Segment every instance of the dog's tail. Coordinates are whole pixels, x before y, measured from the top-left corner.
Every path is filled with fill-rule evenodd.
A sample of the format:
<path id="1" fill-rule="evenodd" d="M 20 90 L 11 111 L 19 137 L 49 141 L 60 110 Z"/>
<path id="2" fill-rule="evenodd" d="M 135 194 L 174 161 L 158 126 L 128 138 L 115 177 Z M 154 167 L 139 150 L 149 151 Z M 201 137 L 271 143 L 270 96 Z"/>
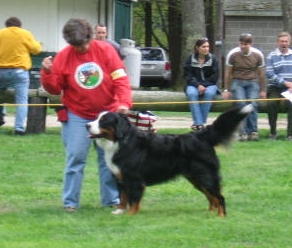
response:
<path id="1" fill-rule="evenodd" d="M 204 139 L 209 141 L 209 143 L 213 146 L 219 145 L 221 144 L 226 145 L 231 141 L 241 122 L 247 115 L 253 111 L 253 108 L 252 103 L 241 108 L 234 108 L 220 115 L 213 123 L 214 124 L 209 125 L 200 133 L 198 133 L 198 136 L 200 136 Z"/>

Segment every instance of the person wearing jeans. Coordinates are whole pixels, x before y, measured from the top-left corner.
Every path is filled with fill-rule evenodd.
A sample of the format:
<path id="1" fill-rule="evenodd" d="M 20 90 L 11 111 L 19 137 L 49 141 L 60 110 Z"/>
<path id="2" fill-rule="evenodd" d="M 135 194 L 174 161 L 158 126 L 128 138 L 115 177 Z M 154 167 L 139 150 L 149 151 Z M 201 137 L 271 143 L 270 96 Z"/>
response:
<path id="1" fill-rule="evenodd" d="M 257 104 L 251 99 L 256 99 L 260 97 L 265 98 L 266 96 L 265 86 L 264 57 L 262 52 L 252 46 L 253 38 L 251 34 L 247 33 L 244 33 L 239 36 L 239 46 L 233 49 L 228 53 L 226 58 L 225 77 L 224 83 L 225 88 L 222 95 L 224 99 L 229 99 L 232 95 L 235 100 L 247 100 L 242 102 L 240 101 L 236 102 L 236 105 L 241 106 L 252 103 L 254 108 L 253 112 L 249 114 L 245 121 L 241 125 L 239 140 L 244 141 L 250 140 L 256 142 L 259 138 L 257 127 Z"/>
<path id="2" fill-rule="evenodd" d="M 22 22 L 16 17 L 11 17 L 6 20 L 5 25 L 7 27 L 0 30 L 0 90 L 3 90 L 7 88 L 15 88 L 15 104 L 21 104 L 16 107 L 15 130 L 16 135 L 25 135 L 25 123 L 27 116 L 28 109 L 27 105 L 28 101 L 29 77 L 29 73 L 28 71 L 32 65 L 30 54 L 37 54 L 41 52 L 41 47 L 40 43 L 36 41 L 31 32 L 21 28 Z M 5 124 L 4 117 L 4 109 L 2 105 L 0 108 L 0 126 Z"/>
<path id="3" fill-rule="evenodd" d="M 254 99 L 258 98 L 259 92 L 259 86 L 257 82 L 252 80 L 242 80 L 235 79 L 232 83 L 231 90 L 233 97 L 238 100 L 250 99 Z M 256 133 L 258 132 L 257 121 L 258 116 L 256 111 L 252 111 L 243 122 L 240 128 L 240 132 L 243 134 L 249 134 Z M 251 103 L 252 104 L 254 109 L 257 109 L 258 104 L 254 101 L 250 101 L 252 102 L 239 102 L 236 104 L 241 107 L 245 106 L 247 103 Z"/>
<path id="4" fill-rule="evenodd" d="M 88 136 L 88 132 L 85 127 L 88 122 L 92 121 L 78 116 L 68 111 L 68 121 L 62 123 L 62 136 L 65 147 L 67 151 L 66 157 L 67 165 L 65 169 L 65 180 L 63 194 L 64 207 L 80 208 L 80 190 L 82 185 L 84 170 L 88 154 L 92 141 Z M 115 206 L 119 204 L 119 194 L 117 190 L 117 184 L 116 180 L 106 165 L 104 157 L 104 151 L 97 146 L 95 148 L 98 155 L 98 159 L 100 182 L 100 188 L 101 202 L 103 206 Z"/>
<path id="5" fill-rule="evenodd" d="M 292 92 L 292 51 L 289 47 L 291 42 L 291 35 L 287 32 L 280 32 L 277 37 L 277 48 L 268 54 L 267 59 L 267 66 L 266 75 L 268 79 L 268 83 L 267 98 L 278 98 L 282 97 L 281 93 L 288 90 L 288 91 Z M 270 128 L 270 139 L 275 140 L 277 137 L 277 119 L 280 105 L 280 101 L 269 101 L 267 104 L 268 112 L 268 116 Z M 292 141 L 292 104 L 290 101 L 286 101 L 285 103 L 287 110 L 287 140 Z"/>
<path id="6" fill-rule="evenodd" d="M 15 89 L 15 104 L 21 104 L 16 106 L 15 129 L 15 134 L 25 134 L 25 123 L 27 115 L 28 109 L 27 103 L 28 103 L 29 76 L 28 70 L 18 69 L 0 69 L 0 89 L 13 88 Z M 4 117 L 4 109 L 2 108 L 1 116 Z M 2 119 L 2 123 L 4 124 L 4 119 Z"/>
<path id="7" fill-rule="evenodd" d="M 184 77 L 186 81 L 185 93 L 189 101 L 191 101 L 190 106 L 193 122 L 191 129 L 196 130 L 202 129 L 207 122 L 207 118 L 212 104 L 210 103 L 198 103 L 199 100 L 205 101 L 209 101 L 213 99 L 216 94 L 218 89 L 216 84 L 218 79 L 218 64 L 216 59 L 214 55 L 209 52 L 209 42 L 207 38 L 203 38 L 196 41 L 194 47 L 194 53 L 188 57 L 185 63 L 184 70 Z"/>
<path id="8" fill-rule="evenodd" d="M 210 111 L 210 109 L 212 105 L 211 101 L 210 103 L 190 103 L 190 108 L 192 116 L 192 119 L 196 121 L 193 123 L 192 128 L 199 129 L 204 126 L 207 122 L 207 118 Z M 186 89 L 186 95 L 188 96 L 188 100 L 191 101 L 199 101 L 197 100 L 205 101 L 209 101 L 213 100 L 217 93 L 218 88 L 216 85 L 212 85 L 207 87 L 203 95 L 201 96 L 199 91 L 196 87 L 192 86 L 187 86 Z"/>
<path id="9" fill-rule="evenodd" d="M 124 65 L 116 51 L 109 43 L 92 39 L 93 31 L 91 26 L 86 20 L 73 18 L 67 21 L 63 29 L 63 38 L 70 44 L 56 54 L 55 58 L 49 57 L 43 59 L 41 73 L 41 82 L 43 86 L 50 94 L 61 95 L 61 101 L 65 107 L 59 109 L 58 116 L 62 123 L 62 136 L 66 153 L 66 165 L 64 173 L 63 204 L 65 211 L 69 212 L 73 212 L 80 207 L 80 196 L 85 165 L 89 150 L 92 141 L 88 138 L 89 134 L 86 128 L 87 123 L 96 119 L 101 112 L 108 111 L 127 113 L 132 104 L 131 89 L 128 77 L 125 72 Z M 115 179 L 106 165 L 104 152 L 101 148 L 97 147 L 100 181 L 101 203 L 104 206 L 116 206 L 120 203 L 118 187 Z M 118 213 L 113 210 L 113 214 Z"/>

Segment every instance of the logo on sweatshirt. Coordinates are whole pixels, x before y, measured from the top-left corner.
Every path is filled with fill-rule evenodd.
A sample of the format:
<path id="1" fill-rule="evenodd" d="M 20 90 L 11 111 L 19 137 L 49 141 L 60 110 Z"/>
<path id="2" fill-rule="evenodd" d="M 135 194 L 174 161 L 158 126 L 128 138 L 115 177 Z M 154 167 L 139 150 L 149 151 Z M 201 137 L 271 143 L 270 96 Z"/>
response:
<path id="1" fill-rule="evenodd" d="M 75 72 L 75 79 L 79 86 L 86 89 L 93 89 L 99 86 L 101 83 L 103 79 L 103 72 L 99 65 L 93 62 L 87 62 L 89 63 L 85 63 L 78 66 Z"/>

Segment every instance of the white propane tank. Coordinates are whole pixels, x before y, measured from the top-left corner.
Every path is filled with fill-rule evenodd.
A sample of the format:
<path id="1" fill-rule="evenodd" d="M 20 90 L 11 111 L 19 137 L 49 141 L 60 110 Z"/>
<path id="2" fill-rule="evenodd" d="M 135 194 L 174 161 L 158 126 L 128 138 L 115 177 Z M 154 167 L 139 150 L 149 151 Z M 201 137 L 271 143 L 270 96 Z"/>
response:
<path id="1" fill-rule="evenodd" d="M 128 39 L 121 39 L 120 42 L 121 46 L 120 48 L 120 52 L 124 59 L 123 59 L 126 69 L 127 74 L 129 78 L 131 85 L 131 87 L 135 89 L 140 87 L 140 78 L 141 58 L 141 52 L 136 48 L 135 47 L 135 41 Z"/>

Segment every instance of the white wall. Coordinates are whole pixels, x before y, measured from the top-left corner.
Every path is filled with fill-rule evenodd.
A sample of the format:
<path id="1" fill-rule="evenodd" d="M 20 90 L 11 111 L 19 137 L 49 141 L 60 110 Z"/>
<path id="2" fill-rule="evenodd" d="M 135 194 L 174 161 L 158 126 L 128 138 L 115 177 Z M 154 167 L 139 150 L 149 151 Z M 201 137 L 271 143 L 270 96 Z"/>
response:
<path id="1" fill-rule="evenodd" d="M 66 44 L 62 37 L 62 29 L 65 22 L 71 18 L 83 18 L 88 20 L 93 26 L 100 20 L 104 20 L 107 15 L 108 19 L 105 23 L 109 24 L 110 36 L 111 37 L 113 33 L 113 0 L 1 0 L 0 23 L 0 28 L 4 28 L 4 23 L 7 18 L 14 16 L 20 18 L 23 24 L 23 28 L 30 30 L 34 34 L 35 38 L 43 43 L 43 51 L 57 51 L 64 47 Z M 105 11 L 104 6 L 107 1 L 109 14 L 105 15 Z M 100 5 L 102 9 L 97 9 Z"/>
<path id="2" fill-rule="evenodd" d="M 65 22 L 71 18 L 83 18 L 87 20 L 94 26 L 97 22 L 97 1 L 95 0 L 59 0 L 58 13 L 59 20 L 58 21 L 58 25 L 59 29 L 58 31 L 59 35 L 58 44 L 59 48 L 63 48 L 66 44 L 62 37 L 62 27 L 64 26 Z"/>
<path id="3" fill-rule="evenodd" d="M 53 33 L 51 29 L 48 29 L 48 23 L 52 23 L 52 26 L 57 26 L 51 22 L 55 22 L 56 18 L 54 14 L 55 12 L 55 7 L 52 8 L 57 0 L 45 0 L 41 1 L 33 0 L 27 0 L 23 1 L 17 0 L 1 0 L 0 25 L 3 29 L 5 20 L 11 16 L 15 16 L 19 18 L 22 22 L 24 28 L 30 30 L 34 34 L 35 38 L 43 43 L 48 47 L 49 44 L 56 43 L 56 36 L 49 35 L 49 33 Z"/>

